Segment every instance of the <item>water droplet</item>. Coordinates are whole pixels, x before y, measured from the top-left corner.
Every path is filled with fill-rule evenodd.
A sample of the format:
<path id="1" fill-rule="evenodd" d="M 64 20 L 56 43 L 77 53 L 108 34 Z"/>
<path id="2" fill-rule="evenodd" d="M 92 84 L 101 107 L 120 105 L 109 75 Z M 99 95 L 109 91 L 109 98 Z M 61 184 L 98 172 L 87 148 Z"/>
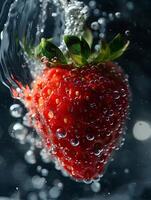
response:
<path id="1" fill-rule="evenodd" d="M 21 105 L 17 104 L 13 104 L 12 106 L 11 104 L 10 111 L 11 115 L 16 118 L 20 118 L 21 117 L 23 112 L 23 107 L 22 109 Z"/>
<path id="2" fill-rule="evenodd" d="M 70 141 L 71 145 L 75 147 L 79 145 L 79 142 L 77 138 L 73 139 Z"/>
<path id="3" fill-rule="evenodd" d="M 67 135 L 67 133 L 63 130 L 65 129 L 59 128 L 56 130 L 57 137 L 60 139 L 62 139 L 66 137 Z"/>

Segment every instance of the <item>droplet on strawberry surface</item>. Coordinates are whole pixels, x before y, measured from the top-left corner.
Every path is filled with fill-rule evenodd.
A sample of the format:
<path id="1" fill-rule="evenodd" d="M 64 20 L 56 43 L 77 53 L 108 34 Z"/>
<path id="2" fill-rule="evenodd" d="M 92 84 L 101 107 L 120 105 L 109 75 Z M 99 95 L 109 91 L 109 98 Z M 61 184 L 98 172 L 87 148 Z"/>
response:
<path id="1" fill-rule="evenodd" d="M 96 149 L 95 148 L 94 153 L 96 156 L 100 156 L 103 151 L 103 149 Z"/>
<path id="2" fill-rule="evenodd" d="M 68 135 L 67 134 L 64 130 L 65 129 L 59 128 L 56 130 L 57 137 L 60 139 L 64 138 Z"/>
<path id="3" fill-rule="evenodd" d="M 36 79 L 32 85 L 31 90 L 33 98 L 28 102 L 27 107 L 32 115 L 35 114 L 34 120 L 36 129 L 42 137 L 47 148 L 58 162 L 65 171 L 73 178 L 80 181 L 87 180 L 88 182 L 98 177 L 103 173 L 105 166 L 108 161 L 113 150 L 117 148 L 119 139 L 121 138 L 128 111 L 129 97 L 129 88 L 124 74 L 118 66 L 111 63 L 101 64 L 97 66 L 90 66 L 83 69 L 78 68 L 72 69 L 67 67 L 50 68 L 44 70 L 43 74 L 43 78 L 39 77 Z M 47 93 L 52 90 L 51 94 Z M 49 130 L 51 130 L 51 134 L 49 134 Z M 46 142 L 49 141 L 50 145 Z M 41 104 L 35 104 L 39 102 Z"/>
<path id="4" fill-rule="evenodd" d="M 95 135 L 89 134 L 87 135 L 86 136 L 87 140 L 92 141 L 93 141 L 95 137 L 93 136 Z"/>
<path id="5" fill-rule="evenodd" d="M 76 138 L 74 139 L 73 139 L 70 141 L 72 146 L 76 147 L 77 146 L 79 145 L 79 142 L 77 138 Z"/>

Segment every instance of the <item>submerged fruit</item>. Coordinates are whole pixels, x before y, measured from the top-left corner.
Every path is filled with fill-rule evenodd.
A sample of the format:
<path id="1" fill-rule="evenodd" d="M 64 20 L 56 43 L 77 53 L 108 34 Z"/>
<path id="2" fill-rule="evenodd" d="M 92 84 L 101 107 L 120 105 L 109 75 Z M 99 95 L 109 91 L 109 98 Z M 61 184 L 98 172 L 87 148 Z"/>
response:
<path id="1" fill-rule="evenodd" d="M 75 179 L 81 181 L 85 180 L 89 181 L 97 178 L 103 173 L 105 166 L 109 159 L 113 151 L 118 145 L 125 127 L 125 121 L 128 115 L 129 101 L 129 92 L 128 81 L 126 76 L 118 65 L 108 61 L 108 56 L 114 58 L 116 57 L 115 52 L 110 51 L 110 55 L 106 51 L 106 47 L 104 45 L 104 52 L 101 52 L 101 55 L 95 57 L 95 62 L 88 63 L 89 51 L 87 47 L 86 41 L 82 41 L 80 48 L 82 49 L 77 49 L 78 39 L 71 37 L 72 42 L 66 39 L 66 42 L 74 62 L 70 64 L 66 64 L 66 60 L 57 49 L 57 53 L 62 56 L 55 62 L 51 63 L 51 48 L 49 49 L 42 43 L 40 48 L 36 50 L 36 54 L 40 57 L 47 56 L 48 61 L 40 76 L 35 79 L 29 88 L 27 87 L 23 89 L 25 104 L 29 111 L 30 115 L 33 119 L 33 125 L 42 138 L 45 146 L 68 174 Z M 118 55 L 122 55 L 121 54 L 117 48 Z M 86 48 L 83 52 L 82 45 Z M 76 49 L 72 46 L 76 44 Z"/>

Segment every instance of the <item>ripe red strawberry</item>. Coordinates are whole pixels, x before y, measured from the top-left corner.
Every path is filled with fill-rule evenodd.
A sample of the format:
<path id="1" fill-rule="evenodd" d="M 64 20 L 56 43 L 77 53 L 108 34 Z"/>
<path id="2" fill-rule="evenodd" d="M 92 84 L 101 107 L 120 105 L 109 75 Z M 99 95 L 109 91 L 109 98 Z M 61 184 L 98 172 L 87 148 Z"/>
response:
<path id="1" fill-rule="evenodd" d="M 24 98 L 25 104 L 34 120 L 33 125 L 42 138 L 45 145 L 67 173 L 76 180 L 92 180 L 97 178 L 103 173 L 105 166 L 109 159 L 113 151 L 118 145 L 125 127 L 125 121 L 127 117 L 129 104 L 129 90 L 127 78 L 122 70 L 118 65 L 109 61 L 120 56 L 127 47 L 129 43 L 123 43 L 119 34 L 109 45 L 103 43 L 101 52 L 91 58 L 88 44 L 84 39 L 80 39 L 74 36 L 69 36 L 64 39 L 69 50 L 70 57 L 74 62 L 66 65 L 66 60 L 61 52 L 48 40 L 43 39 L 41 43 L 36 49 L 36 56 L 40 57 L 45 56 L 42 60 L 46 65 L 41 75 L 36 78 L 33 82 L 30 89 L 28 88 L 24 89 Z M 57 57 L 55 62 L 50 59 Z"/>

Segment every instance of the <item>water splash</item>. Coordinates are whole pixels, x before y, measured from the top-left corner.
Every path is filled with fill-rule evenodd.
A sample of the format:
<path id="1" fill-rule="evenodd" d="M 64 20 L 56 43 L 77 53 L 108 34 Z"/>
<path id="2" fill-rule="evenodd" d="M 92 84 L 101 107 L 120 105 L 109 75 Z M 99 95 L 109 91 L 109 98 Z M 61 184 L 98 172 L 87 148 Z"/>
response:
<path id="1" fill-rule="evenodd" d="M 29 0 L 15 0 L 11 5 L 8 13 L 8 17 L 3 30 L 1 33 L 0 57 L 1 69 L 1 73 L 0 78 L 5 85 L 9 88 L 17 89 L 21 86 L 17 83 L 20 82 L 24 85 L 30 84 L 34 77 L 41 72 L 42 68 L 41 64 L 35 60 L 29 58 L 27 52 L 25 52 L 23 46 L 28 44 L 28 48 L 37 45 L 42 37 L 53 37 L 55 42 L 56 43 L 61 46 L 62 49 L 65 49 L 64 45 L 62 41 L 62 35 L 66 34 L 70 34 L 81 35 L 85 21 L 87 17 L 88 7 L 81 2 L 76 1 L 56 0 L 33 0 L 32 2 Z M 46 28 L 47 26 L 51 26 L 51 28 Z"/>
<path id="2" fill-rule="evenodd" d="M 28 54 L 24 51 L 23 42 L 27 43 L 29 47 L 37 45 L 41 37 L 53 37 L 56 44 L 65 51 L 65 47 L 62 39 L 62 35 L 66 34 L 79 35 L 83 35 L 83 28 L 89 14 L 95 18 L 89 25 L 97 42 L 95 42 L 95 49 L 101 48 L 98 40 L 104 38 L 106 33 L 106 25 L 108 20 L 112 20 L 112 14 L 108 15 L 97 8 L 95 1 L 90 1 L 89 8 L 83 2 L 72 0 L 69 2 L 65 0 L 15 0 L 11 5 L 8 13 L 8 17 L 3 30 L 1 33 L 0 56 L 0 78 L 9 89 L 21 90 L 19 83 L 20 82 L 24 85 L 31 83 L 34 79 L 42 70 L 42 65 L 36 60 L 29 58 Z M 10 133 L 11 137 L 15 138 L 20 144 L 28 145 L 28 150 L 25 151 L 25 160 L 32 165 L 36 163 L 37 159 L 35 149 L 38 149 L 42 160 L 45 164 L 54 161 L 57 170 L 62 170 L 58 162 L 53 160 L 50 155 L 50 152 L 43 148 L 42 142 L 35 132 L 31 127 L 31 123 L 28 117 L 28 112 L 23 118 L 22 124 L 17 123 L 11 126 Z M 19 106 L 15 107 L 11 107 L 10 111 L 13 117 L 20 117 L 22 114 Z M 60 190 L 54 186 L 49 191 L 49 196 L 52 198 L 60 196 Z M 36 182 L 40 181 L 42 188 L 45 183 L 45 179 L 42 179 L 38 176 L 34 176 L 32 180 L 34 186 L 37 187 Z M 93 192 L 99 192 L 100 188 L 99 184 L 96 183 L 91 186 Z M 41 171 L 42 176 L 47 176 L 47 169 Z M 78 141 L 71 141 L 74 146 L 78 145 Z M 94 136 L 88 136 L 88 140 L 93 140 Z M 58 135 L 60 137 L 66 137 L 65 133 Z M 116 12 L 116 17 L 119 18 L 120 14 Z M 67 176 L 64 170 L 62 175 Z M 98 155 L 102 152 L 99 149 Z"/>

